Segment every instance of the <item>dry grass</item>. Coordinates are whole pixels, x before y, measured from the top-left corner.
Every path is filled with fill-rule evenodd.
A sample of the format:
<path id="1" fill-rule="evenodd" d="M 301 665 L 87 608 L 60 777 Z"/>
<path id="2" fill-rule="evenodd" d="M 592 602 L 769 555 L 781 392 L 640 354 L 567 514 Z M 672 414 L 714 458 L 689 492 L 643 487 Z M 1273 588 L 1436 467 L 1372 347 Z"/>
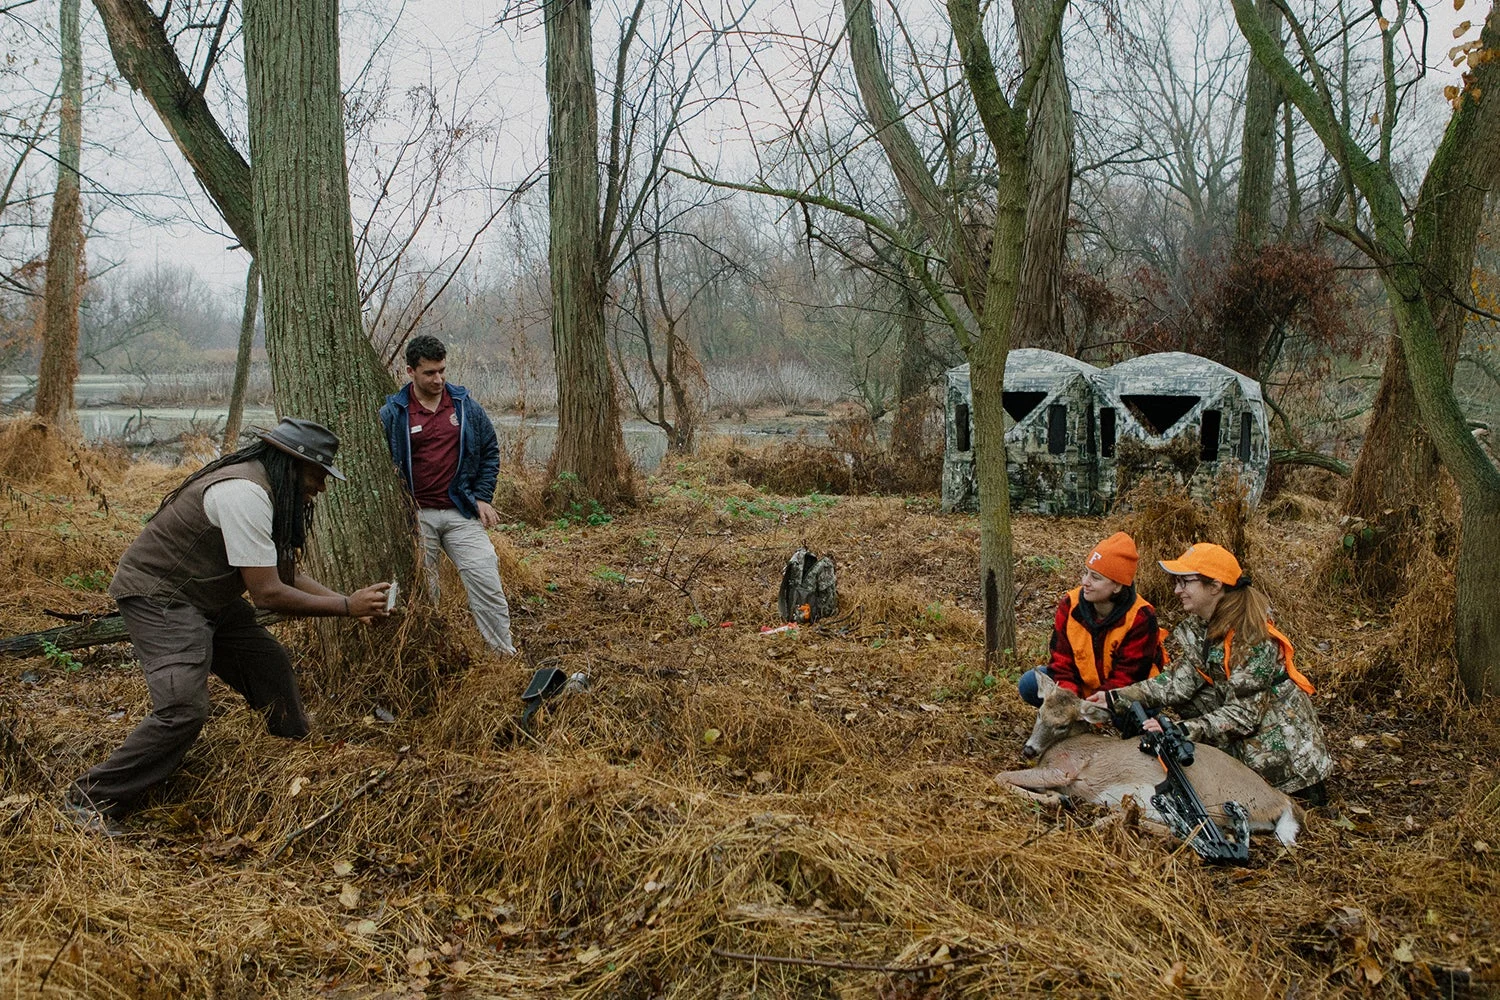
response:
<path id="1" fill-rule="evenodd" d="M 1316 565 L 1340 535 L 1325 510 L 1281 508 L 1277 521 L 1197 508 L 1164 492 L 1116 519 L 1016 519 L 1022 651 L 1041 652 L 1055 601 L 1094 542 L 1120 527 L 1137 531 L 1144 564 L 1218 531 L 1243 530 L 1257 577 L 1270 590 L 1320 696 L 1340 764 L 1330 809 L 1317 811 L 1295 851 L 1256 841 L 1256 868 L 1222 871 L 1096 810 L 1042 810 L 1000 791 L 989 775 L 1014 765 L 1030 717 L 1009 682 L 982 669 L 975 518 L 938 515 L 936 499 L 794 497 L 759 491 L 701 458 L 643 486 L 640 505 L 604 523 L 541 521 L 496 533 L 526 663 L 496 661 L 482 649 L 460 599 L 450 596 L 430 619 L 381 626 L 388 683 L 431 682 L 425 713 L 380 723 L 356 685 L 331 698 L 313 663 L 304 685 L 318 725 L 307 743 L 278 742 L 222 687 L 217 712 L 179 773 L 117 840 L 97 840 L 66 826 L 54 805 L 62 785 L 115 747 L 146 708 L 144 685 L 124 646 L 81 653 L 79 670 L 41 660 L 8 664 L 0 707 L 0 993 L 35 996 L 397 997 L 444 993 L 481 997 L 1297 997 L 1445 995 L 1422 985 L 1460 967 L 1493 984 L 1500 964 L 1500 855 L 1496 709 L 1468 709 L 1435 694 L 1418 704 L 1405 671 L 1397 694 L 1382 656 L 1445 648 L 1442 616 L 1342 605 L 1317 582 Z M 31 606 L 92 607 L 100 596 L 62 585 L 60 568 L 109 570 L 132 520 L 150 509 L 180 471 L 118 468 L 99 477 L 110 511 L 99 519 L 86 486 L 9 484 L 47 518 L 76 525 L 66 539 L 7 533 L 6 567 L 16 588 L 0 607 L 7 633 L 43 626 Z M 825 626 L 767 637 L 783 560 L 803 541 L 838 558 L 841 616 Z M 532 740 L 512 724 L 530 668 L 543 663 L 589 674 L 591 686 L 544 709 Z M 733 955 L 823 960 L 831 964 L 777 964 Z M 511 496 L 539 496 L 542 486 L 522 480 Z M 295 649 L 301 624 L 280 629 Z"/>

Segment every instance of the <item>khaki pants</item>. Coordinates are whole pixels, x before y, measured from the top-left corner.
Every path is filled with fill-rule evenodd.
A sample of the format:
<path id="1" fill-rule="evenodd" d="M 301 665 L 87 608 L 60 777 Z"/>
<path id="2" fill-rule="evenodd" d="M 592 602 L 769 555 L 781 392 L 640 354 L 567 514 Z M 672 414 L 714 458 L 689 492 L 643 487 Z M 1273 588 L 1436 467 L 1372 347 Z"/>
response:
<path id="1" fill-rule="evenodd" d="M 163 605 L 142 597 L 120 598 L 117 603 L 145 673 L 152 709 L 114 754 L 78 779 L 68 792 L 73 801 L 87 802 L 114 819 L 128 812 L 146 791 L 168 778 L 180 764 L 209 715 L 208 675 L 211 671 L 244 697 L 250 706 L 265 713 L 270 733 L 292 739 L 303 739 L 310 731 L 288 654 L 269 632 L 254 621 L 254 610 L 243 598 L 212 614 L 183 604 Z"/>
<path id="2" fill-rule="evenodd" d="M 514 654 L 508 605 L 498 571 L 496 552 L 486 530 L 478 520 L 467 518 L 456 509 L 420 509 L 418 519 L 423 546 L 426 578 L 433 602 L 439 597 L 439 552 L 446 552 L 458 571 L 479 631 L 488 645 L 501 654 Z"/>

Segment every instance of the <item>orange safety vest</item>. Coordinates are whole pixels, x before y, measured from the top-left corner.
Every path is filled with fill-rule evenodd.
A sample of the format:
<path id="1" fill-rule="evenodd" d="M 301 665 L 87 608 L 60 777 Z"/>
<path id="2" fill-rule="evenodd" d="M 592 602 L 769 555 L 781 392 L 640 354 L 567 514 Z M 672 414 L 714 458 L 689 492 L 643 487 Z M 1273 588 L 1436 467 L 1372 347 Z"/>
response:
<path id="1" fill-rule="evenodd" d="M 1100 689 L 1103 683 L 1113 672 L 1115 652 L 1132 626 L 1140 610 L 1151 606 L 1138 594 L 1119 624 L 1106 633 L 1102 644 L 1103 658 L 1102 668 L 1095 663 L 1092 633 L 1073 615 L 1082 600 L 1080 587 L 1069 591 L 1070 610 L 1067 621 L 1067 637 L 1073 652 L 1074 662 L 1083 685 L 1082 695 L 1086 697 Z M 1160 644 L 1166 633 L 1164 629 L 1159 629 L 1160 662 L 1153 664 L 1148 676 L 1155 676 L 1165 662 L 1165 648 Z"/>
<path id="2" fill-rule="evenodd" d="M 1267 631 L 1269 636 L 1282 650 L 1286 674 L 1296 685 L 1309 695 L 1315 694 L 1315 688 L 1308 678 L 1295 668 L 1293 660 L 1294 649 L 1290 640 L 1271 623 L 1267 622 Z M 1229 677 L 1230 669 L 1231 644 L 1234 633 L 1231 628 L 1226 634 L 1223 640 L 1224 650 L 1224 668 L 1226 679 Z M 1213 683 L 1212 679 L 1200 668 L 1199 672 L 1209 684 Z"/>

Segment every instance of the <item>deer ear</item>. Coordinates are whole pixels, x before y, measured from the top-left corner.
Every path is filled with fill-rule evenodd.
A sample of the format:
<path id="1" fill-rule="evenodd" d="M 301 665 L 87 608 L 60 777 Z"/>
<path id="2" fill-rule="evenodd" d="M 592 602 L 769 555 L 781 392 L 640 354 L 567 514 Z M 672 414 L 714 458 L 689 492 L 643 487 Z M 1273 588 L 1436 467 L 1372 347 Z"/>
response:
<path id="1" fill-rule="evenodd" d="M 1036 681 L 1036 688 L 1038 696 L 1045 700 L 1058 686 L 1049 673 L 1042 669 L 1036 669 L 1033 671 Z"/>
<path id="2" fill-rule="evenodd" d="M 1091 724 L 1100 725 L 1109 724 L 1112 720 L 1112 716 L 1107 707 L 1083 699 L 1080 703 L 1080 717 Z"/>

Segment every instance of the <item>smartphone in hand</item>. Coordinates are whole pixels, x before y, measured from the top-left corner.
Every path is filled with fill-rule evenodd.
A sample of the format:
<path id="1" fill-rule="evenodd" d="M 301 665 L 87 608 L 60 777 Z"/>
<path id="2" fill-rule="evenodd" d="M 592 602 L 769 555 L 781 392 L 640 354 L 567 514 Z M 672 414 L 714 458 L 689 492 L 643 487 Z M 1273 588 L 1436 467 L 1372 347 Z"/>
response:
<path id="1" fill-rule="evenodd" d="M 395 608 L 398 599 L 399 585 L 397 581 L 392 580 L 386 595 L 385 609 L 388 614 Z"/>

